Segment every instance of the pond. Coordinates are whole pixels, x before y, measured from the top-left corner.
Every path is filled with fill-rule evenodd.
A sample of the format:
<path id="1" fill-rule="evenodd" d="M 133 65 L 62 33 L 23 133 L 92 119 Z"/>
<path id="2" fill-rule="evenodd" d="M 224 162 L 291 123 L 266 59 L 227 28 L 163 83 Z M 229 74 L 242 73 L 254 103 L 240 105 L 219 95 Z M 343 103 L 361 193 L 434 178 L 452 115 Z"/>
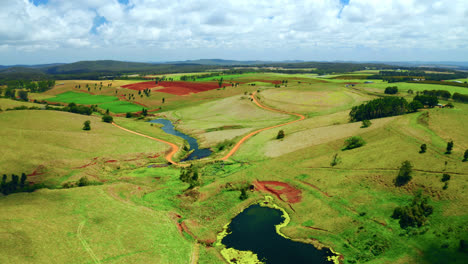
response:
<path id="1" fill-rule="evenodd" d="M 196 139 L 188 135 L 176 130 L 170 120 L 164 119 L 155 119 L 148 122 L 153 123 L 161 124 L 163 125 L 162 130 L 167 133 L 173 135 L 177 136 L 182 138 L 188 142 L 190 146 L 190 151 L 194 150 L 193 151 L 189 156 L 182 160 L 181 161 L 195 160 L 198 159 L 204 158 L 210 156 L 213 152 L 209 149 L 199 149 L 199 147 Z"/>
<path id="2" fill-rule="evenodd" d="M 326 259 L 329 256 L 333 256 L 333 253 L 328 249 L 319 250 L 310 244 L 297 242 L 287 239 L 276 232 L 275 226 L 284 222 L 283 214 L 282 210 L 261 206 L 257 204 L 249 207 L 242 212 L 233 219 L 228 228 L 231 233 L 224 237 L 221 242 L 228 248 L 232 248 L 243 251 L 250 251 L 257 254 L 259 260 L 267 264 L 284 263 L 334 263 Z"/>

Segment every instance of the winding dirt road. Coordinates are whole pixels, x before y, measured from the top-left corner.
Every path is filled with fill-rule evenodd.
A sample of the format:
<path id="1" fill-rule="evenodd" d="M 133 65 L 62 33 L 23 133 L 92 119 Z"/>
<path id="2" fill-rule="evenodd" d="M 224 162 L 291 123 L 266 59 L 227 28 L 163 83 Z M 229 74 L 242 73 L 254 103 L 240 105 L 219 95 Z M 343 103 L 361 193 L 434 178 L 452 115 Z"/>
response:
<path id="1" fill-rule="evenodd" d="M 112 125 L 113 125 L 125 131 L 141 136 L 154 140 L 167 144 L 171 147 L 171 151 L 165 155 L 166 160 L 172 164 L 177 165 L 181 165 L 172 159 L 175 154 L 179 149 L 179 148 L 176 144 L 160 139 L 156 138 L 146 135 L 127 129 L 118 125 L 113 122 Z"/>
<path id="2" fill-rule="evenodd" d="M 281 110 L 271 108 L 263 105 L 255 98 L 256 92 L 255 92 L 251 95 L 251 99 L 252 97 L 254 103 L 261 108 L 271 111 L 297 116 L 300 118 L 296 120 L 295 120 L 285 123 L 260 129 L 252 132 L 242 138 L 225 156 L 220 159 L 222 160 L 226 160 L 232 156 L 240 147 L 246 140 L 255 135 L 263 131 L 283 126 L 300 121 L 305 119 L 305 116 L 301 114 L 283 111 Z"/>
<path id="3" fill-rule="evenodd" d="M 220 160 L 226 160 L 230 158 L 240 147 L 244 142 L 253 136 L 263 131 L 283 126 L 297 122 L 305 119 L 305 116 L 301 114 L 289 112 L 284 111 L 268 107 L 263 105 L 255 98 L 256 92 L 251 95 L 252 101 L 259 107 L 271 111 L 292 115 L 299 117 L 300 118 L 286 123 L 281 124 L 260 129 L 252 132 L 245 136 L 238 142 L 236 144 L 224 157 L 220 158 Z M 118 125 L 113 122 L 112 124 L 117 127 L 128 132 L 141 136 L 154 140 L 167 144 L 171 147 L 171 151 L 165 156 L 166 160 L 172 164 L 180 166 L 185 166 L 181 164 L 174 161 L 173 156 L 178 152 L 179 148 L 176 144 L 163 140 L 146 135 L 127 129 Z"/>

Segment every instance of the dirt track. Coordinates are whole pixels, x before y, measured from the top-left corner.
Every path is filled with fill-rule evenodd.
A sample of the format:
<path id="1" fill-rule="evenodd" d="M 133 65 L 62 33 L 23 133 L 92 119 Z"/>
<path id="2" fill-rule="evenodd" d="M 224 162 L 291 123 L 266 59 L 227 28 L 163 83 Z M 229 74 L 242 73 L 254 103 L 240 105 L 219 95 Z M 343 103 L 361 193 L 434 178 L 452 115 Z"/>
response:
<path id="1" fill-rule="evenodd" d="M 154 140 L 167 144 L 171 147 L 171 151 L 165 156 L 166 160 L 172 164 L 177 165 L 182 165 L 180 164 L 179 164 L 172 159 L 175 154 L 179 149 L 179 148 L 176 144 L 163 140 L 159 139 L 149 136 L 130 130 L 125 128 L 118 125 L 113 122 L 112 124 L 117 127 L 128 132 L 141 136 Z"/>
<path id="2" fill-rule="evenodd" d="M 305 119 L 305 116 L 301 114 L 288 112 L 271 108 L 263 105 L 259 103 L 257 99 L 255 97 L 256 92 L 255 92 L 251 95 L 251 99 L 252 97 L 254 103 L 261 108 L 271 111 L 288 114 L 290 115 L 294 115 L 299 117 L 299 119 L 285 123 L 260 129 L 252 132 L 242 138 L 231 150 L 227 155 L 221 158 L 221 160 L 226 160 L 234 154 L 246 140 L 255 135 L 263 131 L 283 126 L 300 121 Z"/>

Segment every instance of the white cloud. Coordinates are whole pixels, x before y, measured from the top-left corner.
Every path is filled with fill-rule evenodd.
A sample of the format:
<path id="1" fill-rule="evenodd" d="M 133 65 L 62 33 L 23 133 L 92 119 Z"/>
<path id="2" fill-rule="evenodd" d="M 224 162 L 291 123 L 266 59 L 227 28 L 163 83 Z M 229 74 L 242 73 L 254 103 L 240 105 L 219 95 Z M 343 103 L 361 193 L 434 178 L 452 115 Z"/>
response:
<path id="1" fill-rule="evenodd" d="M 464 0 L 352 0 L 344 8 L 338 0 L 308 0 L 303 1 L 285 0 L 256 1 L 238 0 L 204 0 L 200 1 L 164 0 L 129 0 L 128 5 L 122 5 L 116 0 L 91 0 L 73 1 L 49 0 L 47 4 L 37 6 L 26 0 L 2 0 L 2 12 L 0 12 L 0 46 L 31 52 L 47 49 L 55 49 L 75 47 L 106 50 L 110 48 L 135 49 L 143 49 L 150 46 L 175 51 L 183 49 L 236 49 L 237 51 L 269 49 L 274 50 L 288 50 L 293 56 L 295 49 L 309 50 L 350 49 L 419 49 L 434 50 L 459 49 L 466 48 L 468 43 L 468 6 Z M 91 31 L 96 16 L 104 17 L 107 22 L 96 27 L 95 35 Z"/>

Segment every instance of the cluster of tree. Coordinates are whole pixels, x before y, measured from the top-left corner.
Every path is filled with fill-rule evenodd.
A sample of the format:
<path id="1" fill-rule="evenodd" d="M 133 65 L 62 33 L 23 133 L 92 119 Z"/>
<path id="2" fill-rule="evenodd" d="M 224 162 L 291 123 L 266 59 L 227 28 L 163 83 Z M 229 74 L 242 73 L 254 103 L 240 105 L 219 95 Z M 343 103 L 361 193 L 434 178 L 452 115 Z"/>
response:
<path id="1" fill-rule="evenodd" d="M 7 181 L 7 175 L 3 174 L 2 180 L 0 184 L 0 192 L 5 195 L 21 192 L 31 192 L 39 188 L 39 185 L 30 185 L 26 181 L 27 177 L 25 173 L 21 173 L 21 177 L 17 175 L 13 174 L 11 175 L 10 180 L 11 181 Z"/>
<path id="2" fill-rule="evenodd" d="M 425 90 L 421 93 L 424 95 L 432 96 L 435 97 L 439 97 L 439 98 L 447 100 L 448 99 L 452 96 L 450 92 L 446 90 Z"/>
<path id="3" fill-rule="evenodd" d="M 433 107 L 437 105 L 439 103 L 438 98 L 439 97 L 431 95 L 417 94 L 413 99 L 413 101 L 418 101 L 423 105 L 425 105 L 432 108 Z"/>
<path id="4" fill-rule="evenodd" d="M 385 97 L 372 100 L 366 103 L 353 107 L 349 115 L 351 121 L 359 121 L 368 120 L 372 119 L 405 114 L 410 109 L 407 102 L 404 98 L 392 97 Z"/>
<path id="5" fill-rule="evenodd" d="M 181 170 L 179 178 L 182 182 L 188 183 L 189 185 L 188 189 L 191 189 L 199 185 L 200 185 L 198 167 L 197 167 L 192 164 L 191 165 L 187 167 L 181 168 Z"/>
<path id="6" fill-rule="evenodd" d="M 105 115 L 102 117 L 102 121 L 108 123 L 112 123 L 113 121 L 113 117 L 109 115 L 105 114 L 107 115 Z"/>
<path id="7" fill-rule="evenodd" d="M 62 184 L 63 189 L 64 188 L 68 188 L 81 187 L 92 185 L 101 185 L 104 183 L 94 181 L 90 181 L 86 176 L 82 176 L 78 181 L 72 182 L 66 182 Z"/>
<path id="8" fill-rule="evenodd" d="M 80 114 L 85 115 L 90 115 L 94 112 L 97 111 L 97 106 L 93 105 L 89 107 L 87 106 L 82 105 L 78 105 L 74 103 L 71 103 L 67 106 L 62 108 L 61 110 L 63 111 Z"/>
<path id="9" fill-rule="evenodd" d="M 466 94 L 454 93 L 452 97 L 453 100 L 456 101 L 466 103 L 468 103 L 468 94 Z"/>
<path id="10" fill-rule="evenodd" d="M 433 206 L 429 205 L 427 197 L 423 197 L 421 192 L 418 192 L 414 198 L 411 204 L 403 207 L 396 207 L 391 217 L 395 219 L 399 219 L 399 223 L 401 228 L 416 227 L 421 227 L 427 221 L 427 217 L 433 213 Z"/>
<path id="11" fill-rule="evenodd" d="M 385 91 L 383 92 L 386 94 L 397 94 L 398 92 L 398 87 L 396 86 L 392 86 L 394 87 L 386 87 Z"/>
<path id="12" fill-rule="evenodd" d="M 276 139 L 280 139 L 284 138 L 285 135 L 284 130 L 279 130 L 277 135 Z"/>

